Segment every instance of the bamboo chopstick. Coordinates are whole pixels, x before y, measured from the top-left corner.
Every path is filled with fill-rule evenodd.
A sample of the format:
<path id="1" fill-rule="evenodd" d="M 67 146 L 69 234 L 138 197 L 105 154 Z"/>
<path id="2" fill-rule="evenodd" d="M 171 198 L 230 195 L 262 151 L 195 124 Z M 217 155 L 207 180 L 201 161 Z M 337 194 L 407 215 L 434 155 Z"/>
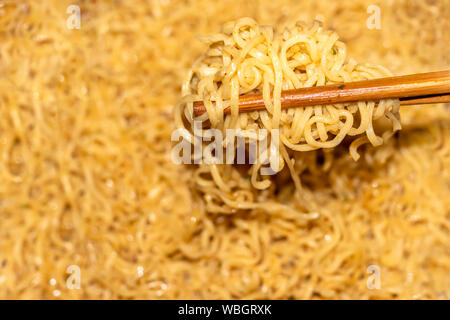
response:
<path id="1" fill-rule="evenodd" d="M 393 77 L 382 78 L 348 83 L 304 88 L 282 91 L 281 96 L 281 108 L 286 108 L 317 105 L 332 104 L 348 102 L 386 99 L 387 98 L 399 98 L 402 105 L 423 104 L 431 103 L 450 102 L 450 70 Z M 261 94 L 246 94 L 239 97 L 239 112 L 246 112 L 265 109 L 263 98 Z M 194 104 L 194 113 L 197 117 L 206 111 L 202 101 L 196 101 Z M 230 113 L 230 106 L 223 111 L 226 114 Z"/>
<path id="2" fill-rule="evenodd" d="M 403 105 L 410 105 L 425 104 L 446 103 L 450 103 L 450 93 L 445 93 L 447 94 L 439 94 L 426 96 L 412 97 L 404 98 L 400 98 L 400 104 Z"/>

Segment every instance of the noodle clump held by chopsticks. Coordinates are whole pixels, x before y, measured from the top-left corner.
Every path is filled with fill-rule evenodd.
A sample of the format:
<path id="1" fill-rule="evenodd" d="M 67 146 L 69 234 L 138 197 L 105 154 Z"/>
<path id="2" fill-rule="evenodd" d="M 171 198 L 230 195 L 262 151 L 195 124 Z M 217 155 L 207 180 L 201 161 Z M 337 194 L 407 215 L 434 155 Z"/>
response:
<path id="1" fill-rule="evenodd" d="M 390 72 L 383 67 L 367 64 L 359 64 L 353 59 L 347 59 L 346 45 L 338 39 L 337 33 L 323 29 L 321 22 L 317 21 L 309 25 L 301 22 L 281 30 L 268 26 L 258 25 L 252 18 L 243 18 L 223 25 L 222 33 L 200 38 L 210 46 L 205 54 L 194 63 L 182 88 L 183 97 L 176 110 L 175 116 L 177 127 L 186 129 L 195 142 L 194 121 L 200 121 L 220 130 L 225 134 L 227 129 L 265 129 L 270 130 L 279 129 L 279 150 L 270 149 L 268 153 L 279 152 L 277 167 L 270 159 L 267 165 L 279 172 L 287 167 L 297 189 L 301 188 L 299 173 L 308 165 L 308 160 L 301 155 L 307 151 L 335 148 L 348 136 L 352 139 L 349 149 L 351 157 L 356 161 L 360 156 L 357 149 L 363 144 L 370 143 L 374 146 L 379 146 L 400 128 L 399 99 L 386 99 L 378 102 L 372 101 L 282 109 L 280 99 L 282 90 L 349 82 L 391 76 Z M 199 164 L 197 184 L 211 195 L 211 188 L 215 188 L 216 194 L 233 207 L 232 201 L 242 197 L 242 189 L 246 189 L 249 185 L 239 180 L 249 174 L 252 187 L 262 190 L 269 188 L 272 182 L 259 173 L 263 166 L 262 161 L 256 161 L 248 172 L 216 164 Z M 262 92 L 266 111 L 239 112 L 239 95 Z M 193 103 L 202 100 L 207 111 L 199 117 L 193 117 Z M 374 122 L 385 123 L 383 130 L 378 136 L 374 130 Z M 231 108 L 231 114 L 223 114 L 226 107 Z M 253 137 L 246 135 L 247 143 Z M 238 207 L 244 207 L 241 202 Z M 204 178 L 209 173 L 209 178 Z"/>

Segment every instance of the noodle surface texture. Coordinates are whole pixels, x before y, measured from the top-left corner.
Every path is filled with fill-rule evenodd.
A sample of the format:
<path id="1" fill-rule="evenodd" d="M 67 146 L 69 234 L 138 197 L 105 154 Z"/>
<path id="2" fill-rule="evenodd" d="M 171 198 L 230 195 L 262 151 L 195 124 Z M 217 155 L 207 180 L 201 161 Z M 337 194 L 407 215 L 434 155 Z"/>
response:
<path id="1" fill-rule="evenodd" d="M 238 0 L 32 1 L 8 0 L 0 2 L 0 299 L 308 299 L 450 299 L 450 112 L 446 104 L 400 107 L 401 127 L 399 131 L 398 100 L 280 110 L 280 90 L 381 77 L 390 73 L 397 75 L 450 69 L 449 0 L 344 1 Z M 279 128 L 280 168 L 274 176 L 261 175 L 261 170 L 269 165 L 176 165 L 172 160 L 172 132 L 180 127 L 192 136 L 192 101 L 204 101 L 209 109 L 202 119 L 205 125 L 222 131 L 228 128 Z M 245 114 L 237 112 L 236 101 L 238 94 L 264 92 L 266 111 Z M 80 6 L 81 28 L 68 28 L 74 17 L 70 5 Z M 380 8 L 379 28 L 373 27 L 373 5 Z M 378 290 L 372 286 L 374 270 L 379 270 L 380 280 Z M 221 113 L 228 104 L 233 110 L 229 116 Z"/>

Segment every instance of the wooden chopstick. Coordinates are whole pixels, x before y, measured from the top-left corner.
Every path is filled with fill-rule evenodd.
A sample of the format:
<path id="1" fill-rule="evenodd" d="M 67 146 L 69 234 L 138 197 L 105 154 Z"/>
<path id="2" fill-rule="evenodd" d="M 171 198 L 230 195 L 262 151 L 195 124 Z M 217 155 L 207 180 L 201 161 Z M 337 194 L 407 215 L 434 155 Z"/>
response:
<path id="1" fill-rule="evenodd" d="M 447 94 L 440 94 L 425 96 L 412 97 L 404 98 L 400 98 L 400 104 L 403 105 L 410 105 L 427 104 L 446 103 L 450 103 L 450 93 L 445 93 Z"/>
<path id="2" fill-rule="evenodd" d="M 442 71 L 376 79 L 340 84 L 304 88 L 282 91 L 281 96 L 281 108 L 286 108 L 351 102 L 360 101 L 377 100 L 391 98 L 399 98 L 402 105 L 420 104 L 450 102 L 450 70 Z M 239 112 L 246 112 L 265 109 L 263 98 L 261 94 L 248 94 L 239 96 Z M 194 115 L 198 116 L 206 112 L 205 108 L 202 101 L 196 101 L 194 104 Z M 223 111 L 226 114 L 230 113 L 230 106 Z"/>

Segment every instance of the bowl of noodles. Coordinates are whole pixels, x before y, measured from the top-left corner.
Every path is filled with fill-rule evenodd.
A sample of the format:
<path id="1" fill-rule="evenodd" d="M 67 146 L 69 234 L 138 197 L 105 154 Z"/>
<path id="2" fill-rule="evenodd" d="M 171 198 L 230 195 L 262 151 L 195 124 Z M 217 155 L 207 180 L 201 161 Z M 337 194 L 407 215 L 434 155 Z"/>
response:
<path id="1" fill-rule="evenodd" d="M 450 113 L 448 104 L 400 107 L 398 99 L 284 109 L 280 105 L 281 91 L 399 75 L 450 69 L 450 6 L 448 1 L 294 1 L 183 0 L 128 1 L 48 1 L 42 3 L 24 0 L 0 3 L 0 51 L 0 211 L 0 299 L 450 299 Z M 235 138 L 241 138 L 244 156 L 263 129 L 269 146 L 253 163 L 237 163 Z M 262 93 L 266 110 L 243 113 L 237 109 L 240 94 Z M 187 151 L 194 150 L 196 141 L 204 148 L 199 157 L 189 155 L 187 163 L 174 160 L 174 144 L 183 137 Z M 217 163 L 218 147 L 211 153 L 209 129 L 224 138 L 220 145 L 232 150 L 227 163 Z M 193 117 L 194 102 L 202 101 L 207 112 L 198 117 Z M 226 134 L 235 129 L 233 138 Z"/>

